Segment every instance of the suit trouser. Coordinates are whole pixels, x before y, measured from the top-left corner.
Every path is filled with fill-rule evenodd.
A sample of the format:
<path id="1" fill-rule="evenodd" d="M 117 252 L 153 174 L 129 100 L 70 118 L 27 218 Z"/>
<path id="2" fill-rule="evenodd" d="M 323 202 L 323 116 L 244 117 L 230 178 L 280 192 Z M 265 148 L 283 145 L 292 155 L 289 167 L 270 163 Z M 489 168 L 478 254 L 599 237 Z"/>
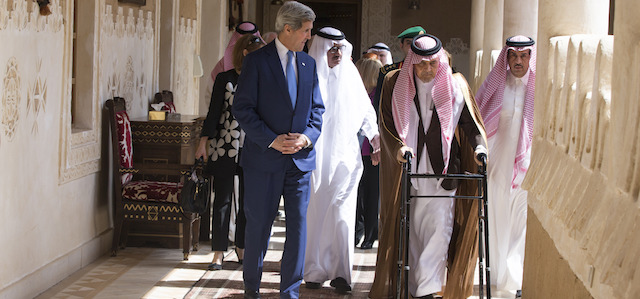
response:
<path id="1" fill-rule="evenodd" d="M 214 198 L 213 202 L 212 233 L 212 239 L 211 243 L 213 251 L 226 251 L 228 247 L 229 224 L 234 190 L 234 173 L 226 173 L 222 174 L 215 174 L 213 177 Z M 239 204 L 238 215 L 236 218 L 236 229 L 235 234 L 236 246 L 239 248 L 244 248 L 244 237 L 246 220 L 244 216 L 243 205 L 243 190 L 242 171 L 238 166 L 240 180 L 239 193 Z"/>
<path id="2" fill-rule="evenodd" d="M 362 156 L 364 168 L 360 183 L 358 189 L 358 196 L 356 212 L 356 242 L 358 242 L 361 236 L 364 236 L 363 243 L 368 242 L 372 242 L 378 239 L 378 234 L 379 194 L 379 166 L 372 166 L 371 157 L 369 156 Z"/>
<path id="3" fill-rule="evenodd" d="M 247 289 L 258 291 L 260 286 L 264 259 L 268 246 L 272 224 L 276 216 L 281 195 L 284 199 L 284 204 L 286 219 L 286 237 L 281 264 L 280 298 L 298 298 L 300 285 L 303 278 L 306 238 L 306 214 L 309 201 L 309 184 L 311 172 L 303 172 L 298 169 L 291 159 L 289 158 L 284 172 L 265 172 L 244 167 L 245 188 L 245 215 L 247 220 L 245 242 L 245 251 L 243 269 L 244 284 Z"/>

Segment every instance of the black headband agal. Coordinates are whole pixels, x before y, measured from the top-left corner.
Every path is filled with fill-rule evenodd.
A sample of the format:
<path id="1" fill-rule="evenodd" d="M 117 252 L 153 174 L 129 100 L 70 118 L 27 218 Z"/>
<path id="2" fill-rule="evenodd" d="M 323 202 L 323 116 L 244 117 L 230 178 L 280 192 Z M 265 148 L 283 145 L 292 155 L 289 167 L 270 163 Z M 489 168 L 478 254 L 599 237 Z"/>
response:
<path id="1" fill-rule="evenodd" d="M 369 48 L 369 49 L 384 50 L 389 51 L 391 50 L 387 47 L 376 45 L 374 45 Z"/>
<path id="2" fill-rule="evenodd" d="M 332 40 L 341 40 L 345 39 L 344 33 L 340 31 L 340 35 L 335 35 L 327 33 L 320 31 L 319 30 L 316 34 L 321 37 Z"/>
<path id="3" fill-rule="evenodd" d="M 530 40 L 526 41 L 512 41 L 511 39 L 515 37 L 516 36 L 511 36 L 513 37 L 509 37 L 506 41 L 506 45 L 509 47 L 523 47 L 532 46 L 536 43 L 535 42 L 532 38 L 528 37 L 526 37 Z"/>
<path id="4" fill-rule="evenodd" d="M 411 45 L 411 48 L 413 52 L 421 56 L 430 56 L 436 54 L 442 48 L 442 44 L 440 40 L 436 37 L 432 35 L 428 34 L 422 34 L 413 38 Z M 416 44 L 416 41 L 423 37 L 428 37 L 433 39 L 436 41 L 436 45 L 433 47 L 429 49 L 423 49 L 419 48 Z"/>
<path id="5" fill-rule="evenodd" d="M 248 22 L 242 22 L 244 23 L 248 23 L 254 26 L 252 30 L 244 30 L 240 28 L 240 25 L 236 26 L 235 30 L 240 34 L 252 34 L 257 32 L 258 30 L 257 25 L 251 22 L 246 21 Z"/>

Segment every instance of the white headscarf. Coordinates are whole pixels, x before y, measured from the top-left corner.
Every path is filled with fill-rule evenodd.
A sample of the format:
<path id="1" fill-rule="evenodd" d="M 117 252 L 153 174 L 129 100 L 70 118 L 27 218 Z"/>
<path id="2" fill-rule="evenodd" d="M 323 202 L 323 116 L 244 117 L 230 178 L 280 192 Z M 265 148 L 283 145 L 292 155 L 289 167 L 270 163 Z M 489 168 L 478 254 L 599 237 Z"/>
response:
<path id="1" fill-rule="evenodd" d="M 331 39 L 323 37 L 319 35 L 315 35 L 309 50 L 309 55 L 316 60 L 317 72 L 319 82 L 319 86 L 326 109 L 329 110 L 331 105 L 337 104 L 333 102 L 338 98 L 338 95 L 343 96 L 345 92 L 349 92 L 353 89 L 345 82 L 350 81 L 355 82 L 357 78 L 349 76 L 350 69 L 353 69 L 356 74 L 359 74 L 355 66 L 351 60 L 351 56 L 353 47 L 349 42 L 344 39 L 344 35 L 340 30 L 329 27 L 324 27 L 318 31 L 327 35 L 336 38 L 343 37 L 340 39 Z M 330 68 L 328 64 L 328 57 L 327 53 L 334 44 L 339 44 L 343 45 L 341 62 L 333 68 Z M 329 79 L 331 75 L 340 80 L 332 80 L 332 86 L 329 86 Z M 327 116 L 327 110 L 324 115 Z"/>
<path id="2" fill-rule="evenodd" d="M 383 58 L 385 59 L 380 59 L 381 63 L 384 65 L 392 64 L 393 63 L 392 59 L 392 55 L 389 48 L 385 43 L 379 42 L 370 47 L 367 51 L 367 53 L 370 53 L 375 51 L 380 52 L 385 52 L 388 54 Z"/>
<path id="3" fill-rule="evenodd" d="M 509 50 L 522 51 L 527 50 L 531 51 L 529 63 L 529 77 L 526 86 L 523 114 L 523 118 L 517 148 L 512 180 L 512 184 L 515 184 L 515 180 L 519 173 L 523 173 L 527 171 L 527 166 L 525 160 L 526 154 L 532 143 L 533 129 L 534 102 L 536 64 L 536 49 L 533 45 L 533 39 L 520 35 L 509 38 L 499 55 L 496 64 L 484 82 L 478 90 L 476 97 L 476 101 L 484 121 L 488 138 L 492 137 L 498 130 L 500 116 L 503 100 L 506 79 L 509 68 L 507 55 Z"/>
<path id="4" fill-rule="evenodd" d="M 339 172 L 346 171 L 350 173 L 361 169 L 360 146 L 357 136 L 358 132 L 362 131 L 364 136 L 371 139 L 378 134 L 376 115 L 358 71 L 351 59 L 352 45 L 344 39 L 344 35 L 340 30 L 330 27 L 326 27 L 321 29 L 319 34 L 326 36 L 315 35 L 309 49 L 309 55 L 316 60 L 319 87 L 325 107 L 322 132 L 316 146 L 318 168 L 314 172 L 314 181 L 318 187 L 318 180 L 332 180 L 342 176 Z M 344 45 L 341 62 L 333 68 L 329 68 L 328 61 L 328 52 L 336 44 Z M 342 39 L 335 40 L 327 37 Z"/>

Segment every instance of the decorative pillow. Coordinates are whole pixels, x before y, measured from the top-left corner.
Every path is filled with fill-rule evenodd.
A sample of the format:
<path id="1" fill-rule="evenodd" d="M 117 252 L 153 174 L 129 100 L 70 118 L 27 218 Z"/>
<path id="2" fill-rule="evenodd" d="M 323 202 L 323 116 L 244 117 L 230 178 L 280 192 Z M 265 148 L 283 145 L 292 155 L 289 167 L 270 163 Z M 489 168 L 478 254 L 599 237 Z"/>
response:
<path id="1" fill-rule="evenodd" d="M 125 111 L 121 111 L 116 114 L 117 127 L 119 144 L 120 154 L 120 166 L 124 168 L 130 168 L 133 166 L 132 157 L 133 153 L 132 142 L 132 137 L 131 126 L 128 115 Z M 122 175 L 122 183 L 123 185 L 132 180 L 133 174 L 127 173 Z"/>
<path id="2" fill-rule="evenodd" d="M 148 201 L 160 202 L 179 203 L 179 195 L 183 185 L 182 183 L 170 182 L 144 181 L 134 181 L 124 186 L 122 193 L 122 198 L 127 200 Z"/>

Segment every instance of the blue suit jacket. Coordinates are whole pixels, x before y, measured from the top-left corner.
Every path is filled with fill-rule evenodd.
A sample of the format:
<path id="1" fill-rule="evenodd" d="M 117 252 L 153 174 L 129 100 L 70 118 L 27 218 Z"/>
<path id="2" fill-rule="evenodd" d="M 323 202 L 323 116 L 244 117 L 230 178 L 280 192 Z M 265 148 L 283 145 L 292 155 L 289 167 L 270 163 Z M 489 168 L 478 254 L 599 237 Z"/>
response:
<path id="1" fill-rule="evenodd" d="M 302 150 L 292 155 L 285 155 L 269 146 L 279 134 L 300 133 L 304 134 L 315 144 L 321 132 L 322 115 L 324 108 L 319 89 L 315 60 L 303 52 L 297 52 L 297 59 L 298 81 L 296 106 L 292 107 L 284 72 L 276 49 L 275 42 L 271 43 L 245 57 L 232 108 L 233 115 L 246 133 L 240 164 L 244 168 L 256 169 L 267 172 L 283 171 L 289 159 L 293 159 L 296 166 L 302 171 L 306 172 L 315 169 L 315 150 L 311 147 Z"/>

